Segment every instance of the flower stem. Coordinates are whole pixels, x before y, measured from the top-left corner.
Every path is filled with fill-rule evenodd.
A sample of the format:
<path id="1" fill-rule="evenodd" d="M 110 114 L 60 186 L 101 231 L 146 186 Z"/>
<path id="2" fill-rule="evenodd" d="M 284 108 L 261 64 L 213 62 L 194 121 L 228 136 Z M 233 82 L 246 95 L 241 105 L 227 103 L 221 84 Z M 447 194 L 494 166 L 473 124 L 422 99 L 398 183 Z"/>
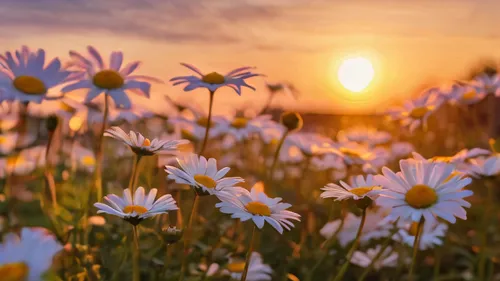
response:
<path id="1" fill-rule="evenodd" d="M 52 168 L 50 160 L 49 161 L 50 155 L 50 149 L 52 145 L 54 137 L 54 132 L 52 131 L 50 132 L 49 133 L 48 140 L 45 153 L 45 161 L 46 161 L 44 174 L 46 183 L 46 186 L 48 186 L 50 192 L 52 204 L 53 208 L 56 209 L 58 208 L 57 199 L 56 189 L 54 177 L 52 173 Z"/>
<path id="2" fill-rule="evenodd" d="M 132 173 L 132 175 L 129 182 L 129 186 L 128 187 L 131 192 L 132 198 L 133 198 L 136 187 L 136 185 L 138 174 L 139 167 L 140 161 L 142 157 L 140 154 L 136 154 L 134 157 L 134 163 Z"/>
<path id="3" fill-rule="evenodd" d="M 102 124 L 96 145 L 96 160 L 95 181 L 96 193 L 97 201 L 100 201 L 103 193 L 102 188 L 102 177 L 103 147 L 104 131 L 105 131 L 108 115 L 109 110 L 108 105 L 109 98 L 108 94 L 105 94 L 104 111 L 103 115 Z"/>
<path id="4" fill-rule="evenodd" d="M 343 276 L 344 276 L 350 264 L 351 259 L 354 253 L 357 249 L 360 243 L 360 240 L 362 232 L 366 219 L 367 210 L 364 207 L 362 214 L 360 225 L 357 232 L 356 237 L 346 257 L 346 261 L 340 270 L 337 274 L 333 281 L 339 281 L 343 280 Z"/>
<path id="5" fill-rule="evenodd" d="M 385 251 L 389 246 L 392 240 L 393 235 L 398 231 L 397 224 L 397 220 L 394 224 L 394 228 L 391 232 L 390 234 L 385 240 L 382 245 L 380 250 L 377 254 L 372 260 L 368 267 L 365 268 L 362 274 L 359 278 L 358 281 L 364 281 L 366 277 L 371 271 L 374 267 L 376 263 L 382 256 Z"/>
<path id="6" fill-rule="evenodd" d="M 209 106 L 209 108 L 207 120 L 205 134 L 203 142 L 199 153 L 197 154 L 202 155 L 206 147 L 208 141 L 209 135 L 209 133 L 211 126 L 212 113 L 214 94 L 216 92 L 210 91 Z"/>
<path id="7" fill-rule="evenodd" d="M 133 250 L 133 276 L 132 280 L 135 281 L 140 281 L 140 257 L 139 246 L 138 235 L 137 226 L 133 226 L 133 242 L 132 246 Z"/>
<path id="8" fill-rule="evenodd" d="M 253 228 L 252 235 L 249 247 L 247 253 L 246 257 L 244 270 L 241 277 L 240 281 L 246 281 L 247 276 L 250 262 L 251 256 L 253 252 L 254 244 L 255 244 L 258 237 L 258 233 L 257 228 L 254 224 Z"/>
<path id="9" fill-rule="evenodd" d="M 413 254 L 411 266 L 409 272 L 408 281 L 413 281 L 414 279 L 414 273 L 416 262 L 418 251 L 419 249 L 421 236 L 425 220 L 422 216 L 417 227 L 417 231 L 413 248 Z"/>
<path id="10" fill-rule="evenodd" d="M 186 269 L 187 257 L 189 252 L 190 242 L 192 231 L 192 227 L 195 216 L 196 218 L 197 209 L 199 201 L 199 196 L 196 192 L 195 195 L 191 212 L 186 230 L 184 236 L 184 248 L 180 274 L 179 281 L 183 281 Z"/>
<path id="11" fill-rule="evenodd" d="M 487 257 L 486 249 L 488 242 L 488 230 L 490 218 L 489 214 L 492 212 L 492 206 L 493 202 L 492 201 L 495 195 L 494 196 L 493 189 L 495 183 L 488 179 L 485 182 L 487 190 L 487 197 L 488 199 L 485 204 L 486 204 L 485 210 L 483 216 L 483 222 L 481 236 L 481 245 L 478 268 L 478 280 L 485 280 Z"/>
<path id="12" fill-rule="evenodd" d="M 286 130 L 283 134 L 279 142 L 274 155 L 272 165 L 269 171 L 269 180 L 273 180 L 274 175 L 274 171 L 276 167 L 278 161 L 279 155 L 285 140 L 289 133 L 289 130 Z"/>

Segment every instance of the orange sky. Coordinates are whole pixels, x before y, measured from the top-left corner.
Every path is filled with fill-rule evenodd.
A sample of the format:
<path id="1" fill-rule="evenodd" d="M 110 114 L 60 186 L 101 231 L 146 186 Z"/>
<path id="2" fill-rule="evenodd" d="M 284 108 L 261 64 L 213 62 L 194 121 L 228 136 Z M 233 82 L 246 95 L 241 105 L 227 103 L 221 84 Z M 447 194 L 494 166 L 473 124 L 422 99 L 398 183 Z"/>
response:
<path id="1" fill-rule="evenodd" d="M 290 81 L 302 92 L 298 102 L 284 96 L 275 103 L 281 106 L 317 112 L 348 113 L 370 113 L 407 98 L 423 83 L 440 82 L 461 77 L 470 67 L 483 58 L 500 58 L 499 1 L 462 0 L 414 1 L 266 0 L 45 0 L 2 0 L 0 11 L 1 46 L 6 50 L 12 50 L 26 44 L 33 48 L 44 47 L 49 54 L 66 59 L 68 50 L 84 51 L 86 45 L 93 45 L 105 53 L 118 49 L 125 51 L 125 60 L 140 60 L 144 62 L 140 72 L 167 80 L 173 76 L 189 74 L 188 70 L 180 66 L 179 62 L 193 63 L 205 72 L 218 71 L 224 73 L 233 68 L 245 65 L 256 66 L 259 72 L 267 75 L 266 79 L 258 78 L 252 81 L 258 89 L 256 93 L 246 90 L 241 98 L 229 91 L 221 91 L 216 98 L 215 109 L 220 113 L 250 105 L 261 107 L 267 95 L 262 82 Z M 376 72 L 373 84 L 364 93 L 351 93 L 341 87 L 336 80 L 335 68 L 341 59 L 353 55 L 361 55 L 373 61 Z M 181 101 L 196 101 L 203 104 L 208 98 L 202 90 L 183 94 L 180 89 L 165 85 L 153 85 L 155 109 L 161 111 L 164 107 L 162 95 L 167 94 Z"/>

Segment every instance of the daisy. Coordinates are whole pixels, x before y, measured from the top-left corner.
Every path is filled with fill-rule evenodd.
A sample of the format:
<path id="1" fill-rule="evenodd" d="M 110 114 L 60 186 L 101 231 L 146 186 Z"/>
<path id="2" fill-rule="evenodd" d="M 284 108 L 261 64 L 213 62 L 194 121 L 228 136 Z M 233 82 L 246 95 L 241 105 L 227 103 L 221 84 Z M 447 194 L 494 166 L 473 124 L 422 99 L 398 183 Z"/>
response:
<path id="1" fill-rule="evenodd" d="M 445 236 L 448 229 L 448 225 L 437 221 L 433 222 L 425 222 L 423 228 L 420 238 L 420 242 L 419 249 L 422 250 L 430 249 L 443 244 L 442 238 Z M 394 240 L 405 243 L 410 246 L 413 246 L 415 242 L 415 238 L 418 227 L 418 223 L 413 222 L 411 223 L 407 223 L 404 228 L 400 229 L 398 233 L 394 236 Z"/>
<path id="2" fill-rule="evenodd" d="M 469 160 L 470 165 L 468 166 L 469 170 L 465 172 L 472 176 L 477 178 L 482 177 L 492 177 L 500 174 L 500 155 L 496 154 L 488 157 L 479 157 Z"/>
<path id="3" fill-rule="evenodd" d="M 191 186 L 196 190 L 200 190 L 202 194 L 206 193 L 210 195 L 216 195 L 218 196 L 226 192 L 232 193 L 235 192 L 239 192 L 241 188 L 234 187 L 235 185 L 244 181 L 241 177 L 223 177 L 228 173 L 230 169 L 228 166 L 218 170 L 216 159 L 212 158 L 207 160 L 205 157 L 192 154 L 180 159 L 178 157 L 177 161 L 181 169 L 171 166 L 165 166 L 165 170 L 168 174 L 168 179 L 173 179 L 176 183 L 183 184 L 187 184 Z"/>
<path id="4" fill-rule="evenodd" d="M 292 145 L 298 147 L 305 157 L 309 157 L 326 154 L 333 153 L 339 153 L 333 147 L 333 141 L 330 139 L 321 135 L 313 133 L 293 133 L 288 136 L 285 140 L 285 144 Z"/>
<path id="5" fill-rule="evenodd" d="M 321 171 L 330 169 L 341 170 L 345 170 L 346 168 L 343 158 L 338 155 L 334 154 L 328 154 L 322 156 L 316 157 L 311 158 L 311 163 L 316 170 Z"/>
<path id="6" fill-rule="evenodd" d="M 342 224 L 342 219 L 335 220 L 327 223 L 321 228 L 320 233 L 325 239 L 331 239 L 336 232 L 340 246 L 345 247 L 355 239 L 358 230 L 361 222 L 361 218 L 349 212 L 343 219 L 344 221 Z M 391 210 L 379 208 L 377 209 L 371 209 L 367 214 L 366 221 L 361 234 L 360 241 L 363 245 L 373 239 L 388 237 L 390 235 L 392 226 L 390 223 L 383 223 L 390 211 Z"/>
<path id="7" fill-rule="evenodd" d="M 71 73 L 62 69 L 60 60 L 57 58 L 52 59 L 45 67 L 45 51 L 39 48 L 36 52 L 32 52 L 28 47 L 24 46 L 20 50 L 16 50 L 15 55 L 10 52 L 6 52 L 5 55 L 0 55 L 0 88 L 2 88 L 2 94 L 1 99 L 6 100 L 16 100 L 22 102 L 29 102 L 40 103 L 42 100 L 55 97 L 50 97 L 48 94 L 51 89 L 56 86 L 67 81 Z"/>
<path id="8" fill-rule="evenodd" d="M 362 165 L 372 160 L 376 157 L 372 150 L 366 146 L 355 142 L 349 142 L 347 143 L 336 144 L 336 148 L 339 152 L 340 156 L 343 158 L 346 165 Z"/>
<path id="9" fill-rule="evenodd" d="M 178 145 L 189 143 L 187 140 L 159 140 L 155 138 L 152 141 L 147 138 L 145 138 L 142 134 L 130 131 L 128 135 L 120 128 L 115 126 L 110 128 L 105 131 L 104 136 L 112 137 L 123 142 L 129 146 L 133 152 L 139 155 L 153 155 L 161 151 L 174 151 Z"/>
<path id="10" fill-rule="evenodd" d="M 94 172 L 96 164 L 96 158 L 93 151 L 84 147 L 77 143 L 75 143 L 71 152 L 70 151 L 70 156 L 72 163 L 74 166 L 82 169 L 88 172 Z"/>
<path id="11" fill-rule="evenodd" d="M 190 64 L 180 63 L 200 76 L 181 76 L 170 79 L 174 86 L 176 85 L 187 84 L 184 88 L 184 91 L 191 91 L 198 88 L 205 88 L 214 93 L 218 89 L 225 86 L 229 87 L 235 91 L 239 95 L 241 95 L 241 87 L 246 87 L 255 90 L 255 88 L 247 84 L 245 80 L 252 77 L 261 76 L 261 74 L 252 73 L 251 71 L 252 67 L 244 67 L 238 68 L 229 72 L 225 75 L 222 75 L 216 72 L 212 72 L 207 74 L 204 74 L 198 69 Z"/>
<path id="12" fill-rule="evenodd" d="M 228 197 L 221 197 L 222 202 L 216 204 L 216 208 L 220 208 L 221 213 L 231 214 L 231 218 L 238 218 L 242 221 L 252 220 L 259 229 L 263 227 L 265 222 L 269 223 L 274 228 L 281 234 L 283 233 L 283 228 L 290 230 L 294 225 L 290 220 L 300 221 L 300 214 L 285 210 L 291 207 L 291 204 L 285 203 L 281 203 L 282 198 L 269 198 L 260 187 L 253 186 L 250 192 L 246 191 L 236 196 Z"/>
<path id="13" fill-rule="evenodd" d="M 340 142 L 354 142 L 363 143 L 369 145 L 378 145 L 388 143 L 392 137 L 390 133 L 382 131 L 379 131 L 373 128 L 361 127 L 353 127 L 348 130 L 344 130 L 340 131 L 337 135 L 337 140 Z"/>
<path id="14" fill-rule="evenodd" d="M 400 122 L 403 127 L 408 127 L 411 133 L 417 128 L 422 125 L 426 126 L 427 120 L 433 112 L 434 112 L 438 109 L 442 102 L 442 99 L 432 94 L 428 94 L 419 98 L 411 100 L 406 102 L 403 107 L 396 110 L 395 115 L 399 117 Z"/>
<path id="15" fill-rule="evenodd" d="M 272 275 L 273 271 L 271 267 L 263 262 L 263 260 L 260 254 L 256 252 L 252 252 L 250 258 L 248 272 L 246 278 L 247 281 L 263 281 L 272 280 Z M 245 266 L 245 261 L 241 261 L 233 258 L 230 258 L 228 263 L 225 268 L 222 272 L 222 274 L 231 276 L 231 279 L 236 280 L 240 280 Z"/>
<path id="16" fill-rule="evenodd" d="M 351 185 L 348 184 L 341 180 L 339 185 L 331 183 L 327 184 L 323 189 L 322 187 L 323 192 L 321 195 L 322 198 L 335 198 L 335 201 L 339 201 L 353 198 L 351 199 L 358 200 L 367 197 L 374 199 L 376 198 L 378 193 L 381 188 L 372 175 L 367 175 L 366 180 L 363 175 L 359 175 L 352 178 Z"/>
<path id="17" fill-rule="evenodd" d="M 7 132 L 9 133 L 0 134 L 0 154 L 8 154 L 12 152 L 16 147 L 18 138 L 18 133 L 12 132 Z"/>
<path id="18" fill-rule="evenodd" d="M 261 133 L 265 129 L 282 127 L 279 123 L 272 121 L 272 115 L 261 115 L 251 119 L 244 117 L 234 117 L 230 119 L 224 119 L 220 124 L 221 128 L 221 132 L 232 136 L 238 141 L 242 140 L 247 139 L 254 134 Z"/>
<path id="19" fill-rule="evenodd" d="M 70 51 L 70 56 L 73 60 L 69 67 L 74 70 L 73 75 L 77 81 L 63 88 L 61 92 L 65 93 L 81 89 L 88 89 L 85 98 L 85 102 L 91 101 L 102 93 L 109 95 L 117 106 L 122 108 L 131 109 L 131 101 L 128 95 L 132 93 L 149 98 L 151 85 L 148 81 L 158 82 L 161 83 L 161 81 L 151 77 L 139 75 L 131 75 L 140 65 L 139 61 L 130 62 L 122 68 L 123 56 L 123 52 L 112 52 L 110 58 L 109 66 L 107 66 L 98 51 L 92 46 L 87 47 L 90 57 L 87 58 L 74 51 Z"/>
<path id="20" fill-rule="evenodd" d="M 485 98 L 487 94 L 482 87 L 476 84 L 471 84 L 462 83 L 458 84 L 454 84 L 451 88 L 450 91 L 445 94 L 447 99 L 449 100 L 451 104 L 460 105 L 468 105 L 477 103 Z"/>
<path id="21" fill-rule="evenodd" d="M 105 213 L 117 216 L 134 225 L 138 224 L 145 219 L 159 214 L 163 214 L 169 211 L 178 209 L 175 201 L 170 194 L 164 195 L 159 198 L 155 201 L 158 189 L 152 188 L 147 196 L 143 187 L 138 187 L 135 192 L 133 198 L 131 192 L 128 188 L 124 190 L 122 198 L 114 194 L 103 197 L 108 201 L 109 205 L 102 203 L 95 203 L 94 206 L 99 209 L 96 213 Z"/>
<path id="22" fill-rule="evenodd" d="M 2 280 L 13 281 L 21 280 L 26 281 L 38 281 L 43 280 L 43 276 L 52 266 L 54 256 L 63 249 L 62 245 L 51 235 L 44 228 L 22 228 L 20 235 L 11 233 L 4 236 L 3 242 L 0 246 L 0 276 L 2 276 Z"/>
<path id="23" fill-rule="evenodd" d="M 366 252 L 356 251 L 353 255 L 350 262 L 364 268 L 369 267 L 372 262 L 379 254 L 383 246 L 379 245 L 374 248 L 370 249 L 369 248 Z M 398 252 L 393 252 L 391 247 L 387 247 L 382 254 L 374 263 L 373 267 L 375 270 L 379 270 L 384 267 L 396 267 L 398 263 Z"/>
<path id="24" fill-rule="evenodd" d="M 391 153 L 391 158 L 394 159 L 398 159 L 405 158 L 411 155 L 411 153 L 415 151 L 414 145 L 408 142 L 395 142 L 391 144 L 391 149 L 390 147 Z"/>
<path id="25" fill-rule="evenodd" d="M 495 96 L 499 96 L 500 94 L 500 78 L 498 74 L 494 74 L 482 73 L 474 78 L 471 83 L 478 86 L 478 87 L 483 89 L 483 91 L 487 94 L 494 94 Z"/>
<path id="26" fill-rule="evenodd" d="M 466 220 L 466 212 L 464 207 L 470 207 L 470 203 L 462 199 L 473 194 L 473 192 L 463 188 L 472 182 L 470 178 L 462 178 L 460 175 L 452 176 L 454 166 L 444 163 L 440 163 L 411 160 L 401 160 L 400 163 L 401 172 L 395 173 L 385 167 L 382 169 L 383 175 L 377 175 L 375 180 L 385 188 L 380 192 L 380 196 L 376 203 L 384 207 L 393 208 L 390 216 L 393 220 L 399 217 L 404 220 L 409 219 L 413 221 L 420 221 L 422 216 L 428 221 L 434 221 L 436 217 L 440 217 L 452 223 L 456 222 L 456 217 Z"/>

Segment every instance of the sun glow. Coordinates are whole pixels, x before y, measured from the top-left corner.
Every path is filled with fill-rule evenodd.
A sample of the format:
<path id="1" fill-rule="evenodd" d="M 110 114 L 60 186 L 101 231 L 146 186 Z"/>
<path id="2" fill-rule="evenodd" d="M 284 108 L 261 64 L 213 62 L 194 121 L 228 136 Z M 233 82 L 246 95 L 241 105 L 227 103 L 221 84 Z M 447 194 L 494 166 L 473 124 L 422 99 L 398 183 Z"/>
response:
<path id="1" fill-rule="evenodd" d="M 338 79 L 343 86 L 347 89 L 353 92 L 361 92 L 370 84 L 373 79 L 375 73 L 372 64 L 368 59 L 361 57 L 355 57 L 344 60 L 341 64 L 338 70 Z"/>

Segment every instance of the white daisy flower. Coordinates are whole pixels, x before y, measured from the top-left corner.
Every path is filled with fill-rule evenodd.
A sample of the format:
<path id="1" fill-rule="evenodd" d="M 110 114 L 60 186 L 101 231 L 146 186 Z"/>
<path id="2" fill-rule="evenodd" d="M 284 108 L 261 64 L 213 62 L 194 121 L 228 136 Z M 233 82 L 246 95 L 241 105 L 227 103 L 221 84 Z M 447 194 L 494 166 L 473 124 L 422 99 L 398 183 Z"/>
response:
<path id="1" fill-rule="evenodd" d="M 261 74 L 252 73 L 251 71 L 252 67 L 244 67 L 238 68 L 229 72 L 225 75 L 222 75 L 216 72 L 212 72 L 204 75 L 199 69 L 189 64 L 180 63 L 200 76 L 181 76 L 170 79 L 174 86 L 176 85 L 187 84 L 183 90 L 186 91 L 191 91 L 198 88 L 206 88 L 211 92 L 215 92 L 219 88 L 226 86 L 231 88 L 239 95 L 241 95 L 241 88 L 246 87 L 255 90 L 255 88 L 247 84 L 245 80 L 246 79 L 257 76 L 261 76 Z"/>
<path id="2" fill-rule="evenodd" d="M 189 143 L 187 140 L 159 140 L 155 138 L 152 141 L 147 138 L 145 138 L 142 134 L 130 131 L 128 135 L 119 127 L 112 127 L 104 132 L 104 136 L 112 137 L 123 142 L 129 146 L 133 152 L 139 155 L 153 155 L 161 151 L 174 151 L 178 145 Z"/>
<path id="3" fill-rule="evenodd" d="M 491 177 L 500 174 L 500 154 L 496 154 L 488 157 L 479 157 L 469 160 L 470 165 L 468 167 L 467 174 L 477 178 L 482 177 Z"/>
<path id="4" fill-rule="evenodd" d="M 354 127 L 347 130 L 342 130 L 338 132 L 337 136 L 337 140 L 342 143 L 343 142 L 355 142 L 362 143 L 373 146 L 388 143 L 392 137 L 390 133 L 382 131 L 379 131 L 374 128 L 364 127 Z"/>
<path id="5" fill-rule="evenodd" d="M 373 175 L 367 175 L 366 180 L 363 175 L 359 175 L 351 178 L 351 186 L 343 181 L 340 181 L 340 185 L 330 183 L 321 189 L 322 191 L 321 198 L 335 198 L 335 201 L 339 201 L 353 198 L 351 199 L 358 200 L 367 197 L 374 199 L 376 198 L 378 193 L 381 188 L 379 184 L 375 181 Z"/>
<path id="6" fill-rule="evenodd" d="M 245 139 L 247 139 L 254 134 L 260 133 L 266 129 L 270 128 L 281 127 L 279 123 L 272 121 L 272 115 L 261 115 L 254 118 L 238 117 L 234 117 L 231 119 L 224 119 L 220 124 L 222 133 L 228 134 L 234 137 L 238 141 Z"/>
<path id="7" fill-rule="evenodd" d="M 343 158 L 346 165 L 363 165 L 374 159 L 376 157 L 372 150 L 365 145 L 360 144 L 355 142 L 350 142 L 346 143 L 337 144 L 337 149 L 340 153 L 341 157 Z"/>
<path id="8" fill-rule="evenodd" d="M 16 148 L 18 137 L 18 133 L 12 132 L 6 132 L 8 133 L 0 134 L 0 154 L 5 154 L 3 155 L 9 154 Z"/>
<path id="9" fill-rule="evenodd" d="M 159 214 L 163 214 L 169 211 L 178 209 L 175 201 L 170 194 L 163 195 L 155 201 L 158 189 L 152 188 L 147 196 L 143 187 L 138 187 L 132 199 L 131 191 L 128 188 L 124 190 L 122 197 L 112 194 L 105 196 L 104 199 L 108 200 L 109 205 L 102 203 L 95 203 L 94 206 L 99 209 L 96 213 L 105 213 L 117 216 L 134 225 L 138 224 L 145 219 Z"/>
<path id="10" fill-rule="evenodd" d="M 312 158 L 311 161 L 312 166 L 317 170 L 321 171 L 330 169 L 341 170 L 345 170 L 346 168 L 343 158 L 338 155 L 334 154 L 328 154 Z"/>
<path id="11" fill-rule="evenodd" d="M 22 150 L 22 151 L 17 154 L 9 155 L 6 159 L 5 165 L 7 174 L 12 174 L 21 176 L 30 174 L 38 168 L 45 166 L 45 154 L 46 146 L 38 146 Z"/>
<path id="12" fill-rule="evenodd" d="M 246 280 L 249 281 L 263 281 L 272 280 L 273 271 L 271 267 L 263 262 L 263 260 L 260 254 L 256 252 L 252 252 L 250 259 L 249 264 Z M 241 261 L 230 257 L 229 261 L 224 270 L 222 270 L 222 274 L 231 276 L 231 280 L 240 280 L 245 266 L 245 261 Z"/>
<path id="13" fill-rule="evenodd" d="M 330 139 L 321 135 L 313 133 L 307 133 L 297 132 L 289 135 L 285 140 L 285 144 L 292 145 L 298 147 L 303 154 L 308 157 L 316 156 L 326 154 L 338 154 L 338 153 L 333 146 L 333 141 Z"/>
<path id="14" fill-rule="evenodd" d="M 419 249 L 422 250 L 430 249 L 443 244 L 442 238 L 445 236 L 448 229 L 448 225 L 437 221 L 433 222 L 424 222 L 423 229 L 420 238 L 420 242 Z M 403 242 L 409 246 L 413 246 L 415 242 L 415 238 L 418 227 L 418 223 L 414 222 L 406 224 L 403 228 L 399 230 L 398 234 L 394 235 L 393 239 L 399 242 Z"/>
<path id="15" fill-rule="evenodd" d="M 169 118 L 168 122 L 173 125 L 182 127 L 181 132 L 184 138 L 195 141 L 199 141 L 204 139 L 205 134 L 208 120 L 208 116 L 201 109 L 197 109 L 194 107 L 187 107 L 187 110 L 180 115 L 172 118 Z M 209 139 L 216 138 L 222 134 L 222 123 L 224 118 L 219 116 L 212 116 L 210 124 Z"/>
<path id="16" fill-rule="evenodd" d="M 183 184 L 187 184 L 193 187 L 197 190 L 201 189 L 202 193 L 200 194 L 206 193 L 219 196 L 223 193 L 238 193 L 243 189 L 234 186 L 244 181 L 241 177 L 223 177 L 229 172 L 230 168 L 226 166 L 218 171 L 216 159 L 212 158 L 207 160 L 205 157 L 192 154 L 181 159 L 178 158 L 177 161 L 181 169 L 171 166 L 165 166 L 165 170 L 168 174 L 168 178 L 175 180 L 176 183 Z"/>
<path id="17" fill-rule="evenodd" d="M 84 147 L 77 143 L 72 144 L 72 150 L 70 153 L 70 157 L 72 164 L 72 165 L 76 170 L 76 168 L 80 168 L 86 171 L 91 173 L 94 172 L 96 164 L 96 158 L 94 152 L 90 149 L 88 149 Z"/>
<path id="18" fill-rule="evenodd" d="M 63 88 L 61 92 L 69 92 L 80 89 L 88 89 L 85 98 L 85 102 L 91 101 L 102 93 L 109 95 L 117 106 L 126 109 L 131 108 L 132 103 L 128 94 L 132 93 L 149 98 L 151 85 L 148 81 L 161 83 L 161 81 L 151 77 L 139 75 L 131 75 L 139 66 L 141 62 L 135 61 L 129 63 L 122 68 L 123 56 L 123 52 L 112 52 L 110 58 L 109 66 L 106 65 L 98 51 L 93 46 L 88 46 L 89 59 L 74 51 L 70 51 L 70 56 L 73 60 L 69 68 L 74 68 L 73 77 L 78 81 Z"/>
<path id="19" fill-rule="evenodd" d="M 382 245 L 379 245 L 374 248 L 369 249 L 365 252 L 357 251 L 352 255 L 351 262 L 352 263 L 365 268 L 370 266 L 375 257 L 379 254 L 382 249 Z M 398 263 L 398 253 L 393 251 L 391 247 L 387 247 L 382 254 L 379 259 L 376 260 L 373 266 L 373 269 L 377 270 L 377 271 L 384 267 L 396 267 Z"/>
<path id="20" fill-rule="evenodd" d="M 286 203 L 281 203 L 282 198 L 269 198 L 257 185 L 252 188 L 250 192 L 246 191 L 236 196 L 219 197 L 223 201 L 215 205 L 222 213 L 231 214 L 231 218 L 238 218 L 242 221 L 252 220 L 259 229 L 263 227 L 265 222 L 269 223 L 274 228 L 281 234 L 283 233 L 283 228 L 290 230 L 294 225 L 290 220 L 300 221 L 300 214 L 285 210 L 293 205 Z"/>
<path id="21" fill-rule="evenodd" d="M 446 98 L 449 100 L 451 104 L 460 105 L 467 105 L 474 104 L 479 102 L 485 98 L 487 94 L 481 86 L 474 84 L 461 83 L 459 84 L 454 84 L 451 88 L 449 92 L 445 93 Z"/>
<path id="22" fill-rule="evenodd" d="M 407 142 L 395 142 L 391 144 L 391 149 L 390 147 L 391 153 L 391 158 L 394 159 L 400 159 L 405 158 L 411 155 L 411 153 L 415 151 L 415 147 L 411 143 Z"/>
<path id="23" fill-rule="evenodd" d="M 64 82 L 68 79 L 70 72 L 61 69 L 61 61 L 57 58 L 52 59 L 45 67 L 45 51 L 39 48 L 36 52 L 32 52 L 28 47 L 24 46 L 19 50 L 17 50 L 14 55 L 10 52 L 6 52 L 5 55 L 0 55 L 0 86 L 2 89 L 2 94 L 1 99 L 6 100 L 16 100 L 22 102 L 30 102 L 39 103 L 44 99 L 61 97 L 52 97 L 48 95 L 49 91 L 54 87 Z"/>
<path id="24" fill-rule="evenodd" d="M 334 234 L 338 232 L 337 237 L 340 246 L 345 247 L 355 239 L 359 226 L 361 222 L 361 218 L 349 212 L 343 219 L 344 221 L 342 225 L 342 219 L 340 219 L 326 223 L 320 230 L 320 234 L 326 239 L 332 238 Z M 363 245 L 373 239 L 388 237 L 391 232 L 392 224 L 386 223 L 382 223 L 386 218 L 390 211 L 390 209 L 385 209 L 380 208 L 376 209 L 372 209 L 368 210 L 366 220 L 361 234 L 360 241 Z"/>
<path id="25" fill-rule="evenodd" d="M 62 245 L 51 235 L 44 228 L 22 228 L 20 235 L 11 233 L 4 236 L 3 242 L 0 246 L 0 275 L 2 280 L 13 281 L 21 280 L 26 281 L 40 281 L 45 273 L 52 267 L 54 256 L 63 249 Z"/>
<path id="26" fill-rule="evenodd" d="M 433 112 L 439 108 L 442 103 L 442 99 L 437 96 L 439 95 L 427 94 L 422 97 L 405 102 L 404 107 L 396 109 L 393 116 L 400 120 L 401 126 L 410 128 L 409 129 L 411 133 L 417 128 L 422 125 L 426 126 L 427 120 Z"/>
<path id="27" fill-rule="evenodd" d="M 456 222 L 456 217 L 466 220 L 466 212 L 464 207 L 470 207 L 470 203 L 462 199 L 473 194 L 471 190 L 465 190 L 464 187 L 471 183 L 471 178 L 462 178 L 460 175 L 452 176 L 454 169 L 453 165 L 442 163 L 430 163 L 426 161 L 408 160 L 401 160 L 400 163 L 401 172 L 395 173 L 385 167 L 382 169 L 383 175 L 376 175 L 376 182 L 384 187 L 376 203 L 384 207 L 393 208 L 390 217 L 394 219 L 399 217 L 404 220 L 409 219 L 415 221 L 419 221 L 422 216 L 429 222 L 434 221 L 436 217 L 440 217 L 452 223 Z"/>
<path id="28" fill-rule="evenodd" d="M 500 78 L 497 73 L 493 75 L 485 73 L 482 73 L 474 78 L 471 82 L 471 84 L 478 86 L 478 87 L 483 89 L 483 91 L 487 94 L 493 94 L 496 96 L 500 96 Z"/>

